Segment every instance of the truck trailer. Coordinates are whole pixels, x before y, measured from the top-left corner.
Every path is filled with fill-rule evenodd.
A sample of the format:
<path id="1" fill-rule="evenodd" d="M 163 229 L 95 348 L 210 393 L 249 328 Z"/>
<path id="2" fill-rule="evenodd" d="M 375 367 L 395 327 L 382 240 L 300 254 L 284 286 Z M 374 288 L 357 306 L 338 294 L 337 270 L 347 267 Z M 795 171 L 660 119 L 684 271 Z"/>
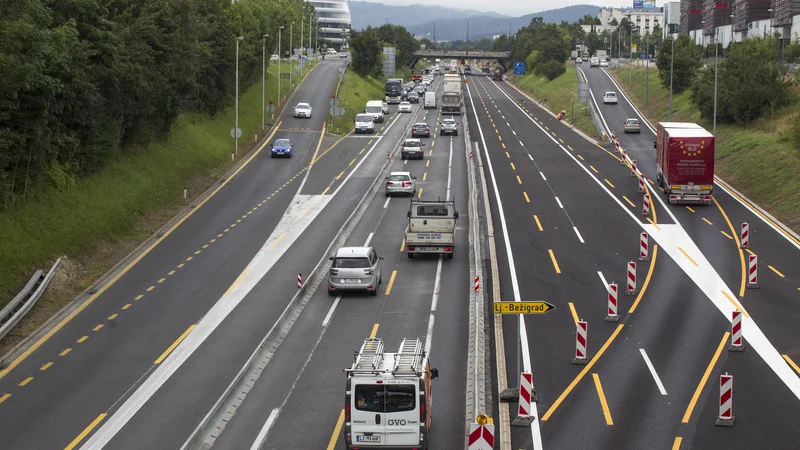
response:
<path id="1" fill-rule="evenodd" d="M 441 114 L 451 114 L 460 115 L 463 102 L 463 97 L 461 83 L 461 77 L 456 74 L 444 74 L 443 91 L 441 97 Z"/>
<path id="2" fill-rule="evenodd" d="M 709 205 L 712 201 L 714 178 L 715 144 L 714 136 L 699 125 L 692 123 L 664 122 L 658 124 L 655 146 L 656 152 L 657 180 L 670 204 L 686 203 L 703 204 Z"/>
<path id="3" fill-rule="evenodd" d="M 456 222 L 459 216 L 456 210 L 454 201 L 429 201 L 417 200 L 412 198 L 408 215 L 408 227 L 405 236 L 405 240 L 408 258 L 413 258 L 415 254 L 445 254 L 447 259 L 452 259 L 454 248 L 454 237 L 456 226 Z"/>
<path id="4" fill-rule="evenodd" d="M 503 71 L 501 68 L 497 67 L 493 69 L 492 75 L 492 79 L 496 81 L 502 81 L 503 79 Z"/>

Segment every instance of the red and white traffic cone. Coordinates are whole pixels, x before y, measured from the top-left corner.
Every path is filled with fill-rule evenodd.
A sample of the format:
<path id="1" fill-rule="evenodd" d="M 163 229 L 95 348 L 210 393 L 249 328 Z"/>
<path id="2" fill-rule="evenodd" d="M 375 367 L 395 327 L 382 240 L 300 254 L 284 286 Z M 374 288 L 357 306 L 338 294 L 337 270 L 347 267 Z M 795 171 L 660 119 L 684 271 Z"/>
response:
<path id="1" fill-rule="evenodd" d="M 584 365 L 588 363 L 587 355 L 587 334 L 588 326 L 586 321 L 578 321 L 576 325 L 576 343 L 575 356 L 571 364 Z"/>
<path id="2" fill-rule="evenodd" d="M 615 322 L 619 320 L 618 311 L 618 286 L 614 283 L 610 283 L 608 286 L 608 299 L 607 316 L 605 321 L 610 322 Z"/>
<path id="3" fill-rule="evenodd" d="M 731 334 L 731 344 L 728 351 L 736 351 L 740 352 L 744 350 L 744 346 L 742 334 L 742 312 L 738 310 L 732 311 Z"/>
<path id="4" fill-rule="evenodd" d="M 480 286 L 480 278 L 479 276 L 475 276 L 474 279 L 474 292 L 477 294 L 479 292 Z"/>
<path id="5" fill-rule="evenodd" d="M 632 159 L 631 162 L 631 177 L 633 177 L 637 176 L 637 161 L 634 159 Z"/>
<path id="6" fill-rule="evenodd" d="M 650 205 L 651 207 L 650 200 L 650 195 L 646 193 L 645 193 L 643 197 L 643 204 L 642 215 L 647 217 L 650 213 Z"/>
<path id="7" fill-rule="evenodd" d="M 741 226 L 741 249 L 745 249 L 749 248 L 749 225 L 747 222 L 743 222 Z"/>
<path id="8" fill-rule="evenodd" d="M 645 187 L 645 183 L 643 175 L 638 178 L 638 193 L 644 193 L 646 192 Z"/>
<path id="9" fill-rule="evenodd" d="M 618 147 L 621 156 L 620 161 L 620 165 L 624 166 L 627 165 L 627 153 L 623 148 L 619 147 Z"/>
<path id="10" fill-rule="evenodd" d="M 649 236 L 647 232 L 640 232 L 639 256 L 639 261 L 650 261 L 649 254 Z"/>
<path id="11" fill-rule="evenodd" d="M 521 374 L 519 392 L 519 399 L 518 416 L 529 416 L 533 415 L 532 409 L 533 393 L 533 382 L 532 373 L 528 372 L 522 372 Z"/>
<path id="12" fill-rule="evenodd" d="M 635 295 L 636 291 L 636 274 L 637 276 L 636 267 L 636 262 L 631 261 L 627 263 L 626 278 L 627 281 L 626 286 L 626 295 Z"/>
<path id="13" fill-rule="evenodd" d="M 751 254 L 748 259 L 748 269 L 747 288 L 754 289 L 759 288 L 757 277 L 757 270 L 758 260 L 757 255 Z"/>
<path id="14" fill-rule="evenodd" d="M 298 273 L 297 278 L 297 288 L 300 289 L 301 289 L 302 285 L 302 274 Z"/>
<path id="15" fill-rule="evenodd" d="M 734 424 L 735 418 L 732 412 L 732 399 L 733 377 L 727 373 L 720 375 L 720 380 L 719 413 L 714 425 L 732 427 Z"/>

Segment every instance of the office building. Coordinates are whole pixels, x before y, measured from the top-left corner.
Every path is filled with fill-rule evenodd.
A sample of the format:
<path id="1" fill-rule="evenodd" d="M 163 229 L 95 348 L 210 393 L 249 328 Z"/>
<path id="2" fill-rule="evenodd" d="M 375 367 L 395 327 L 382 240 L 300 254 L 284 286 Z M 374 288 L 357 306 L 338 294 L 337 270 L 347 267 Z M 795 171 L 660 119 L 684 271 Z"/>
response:
<path id="1" fill-rule="evenodd" d="M 702 8 L 703 0 L 680 0 L 681 19 L 680 24 L 681 24 L 680 33 L 690 35 L 698 30 L 702 29 Z"/>
<path id="2" fill-rule="evenodd" d="M 663 9 L 664 11 L 662 31 L 663 38 L 670 36 L 676 37 L 679 32 L 680 34 L 681 20 L 681 3 L 678 1 L 664 3 Z"/>
<path id="3" fill-rule="evenodd" d="M 346 36 L 350 29 L 351 25 L 351 19 L 350 12 L 347 0 L 309 0 L 310 3 L 315 6 L 319 29 L 319 40 L 325 39 L 330 42 L 332 47 L 340 50 L 346 42 Z"/>

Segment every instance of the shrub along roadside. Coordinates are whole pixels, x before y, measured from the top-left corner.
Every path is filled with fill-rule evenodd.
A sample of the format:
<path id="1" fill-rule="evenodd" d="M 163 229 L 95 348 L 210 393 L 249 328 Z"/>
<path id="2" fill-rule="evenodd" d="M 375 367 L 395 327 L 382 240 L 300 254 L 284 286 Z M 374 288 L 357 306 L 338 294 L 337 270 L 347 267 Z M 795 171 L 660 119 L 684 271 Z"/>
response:
<path id="1" fill-rule="evenodd" d="M 25 283 L 36 268 L 46 268 L 56 256 L 67 255 L 62 283 L 54 283 L 34 309 L 1 343 L 0 354 L 34 330 L 115 264 L 184 207 L 182 187 L 187 187 L 189 199 L 198 196 L 232 166 L 231 155 L 234 146 L 229 132 L 234 123 L 234 107 L 229 107 L 212 119 L 196 114 L 184 114 L 179 117 L 168 138 L 120 156 L 96 173 L 78 181 L 73 188 L 65 191 L 44 190 L 34 199 L 13 210 L 0 213 L 0 305 L 7 303 Z M 258 82 L 240 94 L 239 123 L 244 135 L 239 142 L 239 158 L 244 157 L 253 145 L 253 135 L 259 131 L 261 118 L 261 86 Z M 270 66 L 268 72 L 267 93 L 277 91 L 277 66 Z M 288 74 L 288 63 L 281 68 Z M 288 79 L 282 89 L 288 91 Z"/>
<path id="2" fill-rule="evenodd" d="M 383 100 L 385 97 L 385 82 L 381 79 L 377 79 L 370 76 L 363 77 L 351 70 L 348 70 L 345 75 L 340 88 L 339 95 L 339 106 L 345 109 L 345 115 L 333 118 L 333 126 L 329 127 L 330 133 L 342 135 L 353 129 L 355 116 L 363 111 L 368 100 Z M 380 128 L 380 123 L 375 126 Z"/>

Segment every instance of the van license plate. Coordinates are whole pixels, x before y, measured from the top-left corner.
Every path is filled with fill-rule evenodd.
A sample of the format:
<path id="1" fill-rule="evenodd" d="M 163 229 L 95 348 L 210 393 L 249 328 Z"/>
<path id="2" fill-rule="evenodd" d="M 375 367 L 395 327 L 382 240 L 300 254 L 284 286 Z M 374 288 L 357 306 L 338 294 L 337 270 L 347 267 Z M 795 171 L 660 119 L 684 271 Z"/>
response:
<path id="1" fill-rule="evenodd" d="M 698 200 L 699 198 L 699 196 L 697 195 L 684 195 L 684 199 L 689 200 Z"/>
<path id="2" fill-rule="evenodd" d="M 359 284 L 361 280 L 359 279 L 346 279 L 343 281 L 347 284 Z"/>
<path id="3" fill-rule="evenodd" d="M 367 436 L 361 435 L 357 435 L 356 437 L 356 441 L 359 442 L 380 443 L 381 441 L 381 436 L 379 435 Z"/>

